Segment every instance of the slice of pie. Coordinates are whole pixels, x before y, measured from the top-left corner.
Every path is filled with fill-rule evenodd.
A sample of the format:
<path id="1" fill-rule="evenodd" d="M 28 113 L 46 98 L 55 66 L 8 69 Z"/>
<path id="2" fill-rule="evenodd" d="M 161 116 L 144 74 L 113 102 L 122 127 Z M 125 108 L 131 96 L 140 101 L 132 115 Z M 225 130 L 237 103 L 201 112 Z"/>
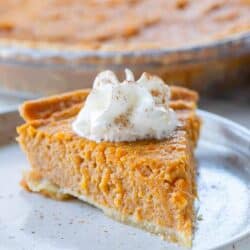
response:
<path id="1" fill-rule="evenodd" d="M 194 150 L 199 136 L 200 120 L 196 113 L 196 104 L 198 97 L 195 92 L 179 87 L 171 87 L 171 98 L 170 105 L 176 112 L 180 123 L 170 138 L 162 140 L 144 140 L 132 142 L 95 142 L 78 136 L 72 131 L 71 124 L 82 107 L 90 90 L 82 90 L 24 103 L 19 111 L 27 123 L 17 128 L 19 136 L 18 141 L 26 154 L 31 165 L 31 169 L 23 175 L 22 185 L 28 190 L 38 192 L 56 199 L 62 199 L 73 196 L 89 203 L 101 209 L 106 214 L 119 221 L 133 225 L 162 236 L 166 239 L 184 246 L 191 246 L 194 217 L 194 201 L 196 197 L 196 170 L 194 156 Z"/>

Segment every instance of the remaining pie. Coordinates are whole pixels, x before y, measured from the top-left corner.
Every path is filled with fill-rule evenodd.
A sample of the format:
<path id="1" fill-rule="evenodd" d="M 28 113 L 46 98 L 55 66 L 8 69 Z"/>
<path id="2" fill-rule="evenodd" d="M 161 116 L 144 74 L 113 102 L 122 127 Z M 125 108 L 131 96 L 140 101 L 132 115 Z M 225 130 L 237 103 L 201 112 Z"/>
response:
<path id="1" fill-rule="evenodd" d="M 157 48 L 163 48 L 184 47 L 194 44 L 198 44 L 223 38 L 242 32 L 249 32 L 250 28 L 250 7 L 249 0 L 144 0 L 83 0 L 45 0 L 41 1 L 27 0 L 0 0 L 0 41 L 6 40 L 8 45 L 14 41 L 34 47 L 48 47 L 53 48 L 61 45 L 73 48 L 81 47 L 87 50 L 91 49 L 112 50 L 123 50 Z"/>
<path id="2" fill-rule="evenodd" d="M 31 169 L 23 175 L 22 186 L 31 191 L 38 192 L 56 199 L 62 199 L 72 196 L 87 202 L 101 209 L 106 214 L 118 220 L 144 229 L 150 232 L 161 235 L 166 239 L 187 246 L 191 246 L 194 218 L 194 200 L 196 196 L 196 183 L 195 179 L 196 171 L 194 156 L 194 150 L 199 136 L 200 120 L 196 113 L 196 104 L 198 97 L 195 92 L 179 87 L 171 87 L 171 97 L 170 106 L 176 111 L 180 124 L 169 139 L 159 140 L 144 140 L 132 142 L 95 142 L 78 136 L 72 130 L 71 125 L 82 106 L 90 90 L 82 90 L 24 103 L 21 107 L 20 112 L 26 123 L 17 129 L 19 135 L 18 141 L 26 154 L 31 165 Z"/>

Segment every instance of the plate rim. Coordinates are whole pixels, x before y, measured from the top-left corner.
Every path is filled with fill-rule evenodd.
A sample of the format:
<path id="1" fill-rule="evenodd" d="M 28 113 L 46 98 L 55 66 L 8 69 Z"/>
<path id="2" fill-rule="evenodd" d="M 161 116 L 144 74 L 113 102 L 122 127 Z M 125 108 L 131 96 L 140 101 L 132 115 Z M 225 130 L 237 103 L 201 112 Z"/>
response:
<path id="1" fill-rule="evenodd" d="M 213 119 L 218 121 L 224 125 L 229 125 L 231 129 L 232 128 L 237 129 L 241 134 L 242 132 L 241 136 L 247 135 L 246 136 L 244 139 L 250 142 L 250 129 L 247 128 L 227 118 L 221 116 L 204 110 L 198 109 L 198 114 L 202 116 L 202 117 L 206 117 L 209 119 Z M 229 246 L 234 244 L 247 238 L 248 236 L 250 239 L 250 228 L 232 237 L 221 244 L 220 244 L 206 250 L 215 250 L 220 249 L 224 247 L 229 247 Z"/>

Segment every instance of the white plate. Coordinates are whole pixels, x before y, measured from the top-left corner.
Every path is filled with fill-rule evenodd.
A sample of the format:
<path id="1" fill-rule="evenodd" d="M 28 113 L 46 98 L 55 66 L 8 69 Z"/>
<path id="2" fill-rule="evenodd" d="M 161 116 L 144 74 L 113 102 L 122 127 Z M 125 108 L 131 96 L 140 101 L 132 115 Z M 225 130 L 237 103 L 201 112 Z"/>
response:
<path id="1" fill-rule="evenodd" d="M 0 164 L 0 250 L 52 250 L 63 249 L 72 250 L 85 249 L 89 250 L 158 249 L 176 250 L 181 248 L 163 241 L 159 238 L 141 230 L 117 222 L 107 217 L 99 210 L 82 202 L 76 201 L 61 202 L 48 199 L 42 196 L 24 191 L 19 185 L 22 170 L 29 166 L 18 145 L 9 142 L 9 138 L 14 136 L 13 129 L 19 121 L 17 111 L 0 114 Z M 250 132 L 236 124 L 205 112 L 200 112 L 204 122 L 200 141 L 196 153 L 198 161 L 198 181 L 199 203 L 197 227 L 193 244 L 193 249 L 199 250 L 204 249 L 233 249 L 250 250 Z"/>

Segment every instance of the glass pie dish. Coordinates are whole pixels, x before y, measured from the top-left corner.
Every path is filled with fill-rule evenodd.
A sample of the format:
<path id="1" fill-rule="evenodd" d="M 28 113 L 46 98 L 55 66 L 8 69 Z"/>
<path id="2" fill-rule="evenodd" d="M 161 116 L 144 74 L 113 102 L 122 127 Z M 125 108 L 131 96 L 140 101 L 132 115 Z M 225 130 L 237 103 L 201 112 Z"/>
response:
<path id="1" fill-rule="evenodd" d="M 124 68 L 131 68 L 137 78 L 144 71 L 158 75 L 164 79 L 168 84 L 180 85 L 192 88 L 202 93 L 218 93 L 231 86 L 242 83 L 246 83 L 249 78 L 250 72 L 250 33 L 246 32 L 221 40 L 175 49 L 155 49 L 131 51 L 97 51 L 69 50 L 61 48 L 23 46 L 17 43 L 5 43 L 0 46 L 0 90 L 27 97 L 44 95 L 58 93 L 75 89 L 90 87 L 96 74 L 102 70 L 106 69 L 110 69 L 117 73 L 120 78 L 124 73 Z"/>

